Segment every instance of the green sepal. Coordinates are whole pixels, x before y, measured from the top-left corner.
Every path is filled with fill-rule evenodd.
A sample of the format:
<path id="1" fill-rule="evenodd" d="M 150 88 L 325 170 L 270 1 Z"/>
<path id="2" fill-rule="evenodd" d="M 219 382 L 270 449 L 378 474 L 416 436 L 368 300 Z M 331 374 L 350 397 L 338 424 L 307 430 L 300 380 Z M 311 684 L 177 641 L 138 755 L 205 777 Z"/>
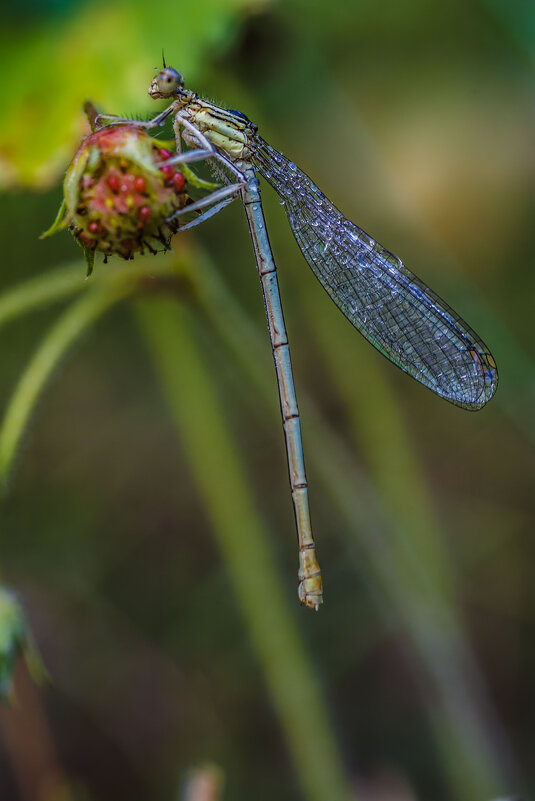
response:
<path id="1" fill-rule="evenodd" d="M 93 248 L 87 246 L 82 242 L 78 240 L 78 242 L 83 251 L 86 262 L 87 267 L 86 274 L 86 278 L 89 278 L 93 271 L 94 265 L 95 256 L 95 252 Z"/>
<path id="2" fill-rule="evenodd" d="M 176 143 L 174 139 L 170 140 L 162 140 L 155 137 L 151 137 L 151 141 L 159 148 L 164 148 L 170 151 L 175 151 L 176 147 Z"/>
<path id="3" fill-rule="evenodd" d="M 79 149 L 66 173 L 63 185 L 65 199 L 67 206 L 67 215 L 63 225 L 66 225 L 72 221 L 78 202 L 79 190 L 80 181 L 86 169 L 90 156 L 89 147 Z"/>
<path id="4" fill-rule="evenodd" d="M 59 210 L 55 219 L 53 223 L 49 229 L 40 235 L 39 239 L 44 239 L 50 237 L 58 231 L 66 227 L 67 203 L 65 197 L 60 206 Z"/>
<path id="5" fill-rule="evenodd" d="M 196 175 L 190 167 L 185 164 L 180 164 L 180 172 L 182 172 L 187 182 L 196 188 L 209 191 L 213 191 L 221 187 L 222 183 L 217 183 L 205 180 Z"/>

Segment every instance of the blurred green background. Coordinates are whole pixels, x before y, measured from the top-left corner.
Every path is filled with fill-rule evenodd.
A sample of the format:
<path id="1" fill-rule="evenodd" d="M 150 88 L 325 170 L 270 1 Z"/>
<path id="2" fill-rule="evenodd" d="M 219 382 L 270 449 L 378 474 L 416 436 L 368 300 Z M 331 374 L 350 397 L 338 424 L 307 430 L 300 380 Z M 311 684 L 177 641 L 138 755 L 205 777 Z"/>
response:
<path id="1" fill-rule="evenodd" d="M 7 489 L 2 508 L 1 579 L 18 592 L 50 679 L 37 688 L 20 665 L 15 680 L 17 704 L 0 712 L 0 798 L 4 801 L 160 801 L 166 800 L 455 801 L 533 796 L 535 789 L 534 419 L 533 235 L 535 8 L 516 0 L 273 2 L 254 0 L 28 2 L 6 6 L 0 40 L 2 99 L 0 114 L 1 376 L 0 470 Z M 299 607 L 296 597 L 297 553 L 276 387 L 259 283 L 242 208 L 236 203 L 202 226 L 175 238 L 173 254 L 101 264 L 87 283 L 79 247 L 68 233 L 40 243 L 60 204 L 62 175 L 85 128 L 81 107 L 88 97 L 108 113 L 148 115 L 160 108 L 146 94 L 162 49 L 192 89 L 255 120 L 265 138 L 301 165 L 346 214 L 396 254 L 450 303 L 487 342 L 499 366 L 500 388 L 488 408 L 471 415 L 442 401 L 385 362 L 342 318 L 305 265 L 271 188 L 264 187 L 266 214 L 278 265 L 300 404 L 315 534 L 325 585 L 325 603 L 317 615 Z M 207 786 L 187 780 L 198 769 Z"/>

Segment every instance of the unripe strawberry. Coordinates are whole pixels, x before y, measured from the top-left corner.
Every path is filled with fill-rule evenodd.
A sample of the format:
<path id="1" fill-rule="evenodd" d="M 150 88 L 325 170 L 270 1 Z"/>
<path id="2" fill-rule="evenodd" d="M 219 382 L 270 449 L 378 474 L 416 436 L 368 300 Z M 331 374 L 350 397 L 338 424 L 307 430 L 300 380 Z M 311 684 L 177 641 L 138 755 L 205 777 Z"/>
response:
<path id="1" fill-rule="evenodd" d="M 173 213 L 186 205 L 185 180 L 180 170 L 173 165 L 156 166 L 170 157 L 169 151 L 157 146 L 146 131 L 133 125 L 125 124 L 101 128 L 92 133 L 83 140 L 66 173 L 64 181 L 64 201 L 55 223 L 42 237 L 48 237 L 57 230 L 68 227 L 84 250 L 88 264 L 88 275 L 91 271 L 95 251 L 102 251 L 106 257 L 115 253 L 125 259 L 133 258 L 135 252 L 154 251 L 154 246 L 159 242 L 167 249 L 171 234 L 178 229 L 178 221 L 172 219 Z"/>

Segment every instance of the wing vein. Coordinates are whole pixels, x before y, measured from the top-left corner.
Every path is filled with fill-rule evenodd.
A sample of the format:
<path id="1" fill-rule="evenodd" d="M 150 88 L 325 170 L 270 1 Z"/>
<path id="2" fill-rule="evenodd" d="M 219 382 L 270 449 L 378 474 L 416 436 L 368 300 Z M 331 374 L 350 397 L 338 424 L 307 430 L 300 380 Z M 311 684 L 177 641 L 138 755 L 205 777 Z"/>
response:
<path id="1" fill-rule="evenodd" d="M 495 363 L 486 346 L 470 327 L 436 294 L 417 277 L 394 255 L 386 250 L 360 228 L 344 217 L 303 171 L 257 136 L 253 148 L 255 166 L 283 200 L 290 225 L 303 256 L 324 288 L 348 320 L 385 356 L 404 371 L 442 397 L 455 404 L 468 409 L 479 409 L 494 395 L 498 380 Z"/>

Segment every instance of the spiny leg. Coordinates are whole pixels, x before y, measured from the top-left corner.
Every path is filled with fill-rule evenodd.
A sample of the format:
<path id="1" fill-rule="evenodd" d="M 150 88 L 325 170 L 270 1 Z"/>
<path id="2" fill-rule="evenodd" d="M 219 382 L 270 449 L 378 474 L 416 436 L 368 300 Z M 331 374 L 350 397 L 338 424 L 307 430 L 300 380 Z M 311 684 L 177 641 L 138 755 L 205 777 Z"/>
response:
<path id="1" fill-rule="evenodd" d="M 187 130 L 200 146 L 203 150 L 210 151 L 212 156 L 222 163 L 227 169 L 237 177 L 239 182 L 245 184 L 245 177 L 242 171 L 233 164 L 226 156 L 219 152 L 203 133 L 179 112 L 178 112 L 175 118 L 174 124 L 175 136 L 177 140 L 177 150 L 181 149 L 178 143 L 180 139 L 180 130 L 179 126 L 181 125 Z"/>
<path id="2" fill-rule="evenodd" d="M 162 125 L 169 116 L 175 109 L 175 104 L 173 103 L 166 109 L 151 120 L 133 120 L 112 115 L 98 114 L 96 118 L 95 122 L 98 127 L 106 127 L 106 125 L 100 125 L 100 120 L 109 120 L 109 125 L 120 124 L 127 124 L 146 129 L 151 129 Z"/>
<path id="3" fill-rule="evenodd" d="M 228 197 L 218 203 L 206 211 L 197 218 L 180 227 L 178 233 L 189 229 L 203 222 L 216 214 L 236 199 L 237 195 Z M 179 211 L 180 214 L 185 213 L 191 209 L 191 207 L 187 207 L 184 209 Z M 175 213 L 174 217 L 178 216 L 178 213 Z"/>
<path id="4" fill-rule="evenodd" d="M 160 167 L 168 165 L 174 165 L 191 162 L 201 161 L 210 158 L 216 157 L 216 152 L 212 149 L 207 150 L 201 149 L 197 149 L 178 153 L 177 155 L 174 155 L 164 161 L 158 163 L 157 166 Z"/>
<path id="5" fill-rule="evenodd" d="M 180 138 L 179 136 L 175 136 L 179 152 L 175 155 L 157 165 L 157 166 L 172 165 L 204 160 L 218 155 L 216 150 L 200 132 L 195 127 L 191 126 L 196 133 L 204 148 L 182 152 Z M 139 128 L 150 129 L 162 125 L 174 109 L 174 103 L 170 107 L 153 119 L 148 121 L 134 120 L 119 117 L 112 115 L 97 114 L 94 123 L 97 127 L 108 127 L 104 125 L 99 125 L 100 120 L 110 120 L 110 126 L 117 125 L 128 124 Z M 176 120 L 175 118 L 174 126 L 176 135 Z"/>
<path id="6" fill-rule="evenodd" d="M 182 139 L 180 133 L 180 119 L 179 114 L 176 114 L 173 121 L 173 129 L 175 137 L 176 146 L 176 150 L 177 154 L 182 153 Z"/>
<path id="7" fill-rule="evenodd" d="M 215 191 L 182 209 L 177 210 L 168 220 L 172 220 L 189 212 L 198 210 L 207 206 L 212 206 L 196 219 L 191 221 L 180 228 L 181 231 L 191 228 L 197 225 L 216 214 L 236 198 L 245 183 L 245 175 L 226 160 L 214 147 L 204 134 L 187 120 L 177 114 L 173 122 L 173 127 L 175 134 L 177 153 L 161 164 L 171 165 L 213 158 L 221 162 L 227 167 L 231 167 L 231 171 L 239 178 L 239 182 L 233 183 Z M 195 143 L 202 147 L 182 153 L 182 141 L 180 124 L 188 130 Z"/>
<path id="8" fill-rule="evenodd" d="M 210 158 L 216 158 L 223 162 L 223 158 L 205 136 L 194 126 L 189 121 L 180 119 L 180 115 L 177 114 L 173 123 L 176 143 L 177 153 L 164 161 L 158 164 L 159 167 L 206 160 Z M 183 152 L 179 126 L 181 124 L 185 126 L 192 134 L 195 141 L 200 147 Z M 238 170 L 234 169 L 233 172 L 244 182 L 243 176 Z"/>
<path id="9" fill-rule="evenodd" d="M 221 189 L 217 190 L 187 206 L 174 212 L 167 220 L 171 220 L 176 218 L 181 215 L 201 209 L 213 204 L 218 204 L 218 211 L 236 198 L 243 185 L 241 184 L 231 184 Z M 217 212 L 210 210 L 201 215 L 205 219 Z M 195 221 L 197 224 L 201 218 Z M 192 227 L 191 224 L 188 223 L 188 227 Z"/>

